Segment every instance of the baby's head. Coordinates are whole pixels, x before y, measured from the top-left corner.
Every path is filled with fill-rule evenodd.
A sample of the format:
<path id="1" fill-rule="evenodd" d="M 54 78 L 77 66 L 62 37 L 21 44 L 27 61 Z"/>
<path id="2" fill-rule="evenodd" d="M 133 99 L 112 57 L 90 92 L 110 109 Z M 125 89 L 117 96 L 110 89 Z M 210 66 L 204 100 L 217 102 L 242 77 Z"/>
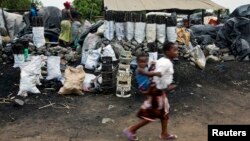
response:
<path id="1" fill-rule="evenodd" d="M 165 42 L 163 45 L 163 53 L 170 59 L 178 58 L 179 54 L 178 48 L 176 44 L 171 42 Z"/>
<path id="2" fill-rule="evenodd" d="M 146 53 L 141 53 L 137 55 L 137 63 L 140 68 L 146 68 L 148 64 L 149 58 L 148 59 L 148 54 Z"/>

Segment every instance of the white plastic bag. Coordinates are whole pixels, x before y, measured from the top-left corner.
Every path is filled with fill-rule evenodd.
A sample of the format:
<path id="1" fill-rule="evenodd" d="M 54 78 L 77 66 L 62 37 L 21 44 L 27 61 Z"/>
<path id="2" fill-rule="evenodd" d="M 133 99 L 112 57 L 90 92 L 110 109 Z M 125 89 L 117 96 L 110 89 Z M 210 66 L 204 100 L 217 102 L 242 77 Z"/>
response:
<path id="1" fill-rule="evenodd" d="M 81 64 L 85 64 L 87 59 L 88 54 L 88 50 L 82 50 L 81 63 Z"/>
<path id="2" fill-rule="evenodd" d="M 95 34 L 89 33 L 84 41 L 82 48 L 81 59 L 81 64 L 86 64 L 87 57 L 89 53 L 90 52 L 96 48 L 97 43 L 101 41 L 101 40 L 100 36 L 99 36 Z"/>
<path id="3" fill-rule="evenodd" d="M 101 37 L 96 34 L 89 33 L 85 39 L 82 47 L 82 51 L 85 50 L 95 49 L 97 44 L 97 43 L 101 41 Z"/>
<path id="4" fill-rule="evenodd" d="M 37 76 L 35 75 L 30 75 L 24 71 L 21 71 L 21 75 L 20 86 L 18 94 L 20 96 L 26 97 L 28 92 L 38 94 L 36 93 L 40 93 L 39 89 L 36 86 Z"/>
<path id="5" fill-rule="evenodd" d="M 114 39 L 114 32 L 115 30 L 114 21 L 106 21 L 104 22 L 105 28 L 104 37 L 110 41 Z"/>
<path id="6" fill-rule="evenodd" d="M 101 57 L 103 57 L 107 56 L 112 57 L 112 61 L 117 61 L 117 59 L 114 51 L 111 45 L 107 45 L 107 46 L 103 48 L 103 52 L 101 54 L 102 48 L 99 48 L 98 51 L 101 55 Z"/>
<path id="7" fill-rule="evenodd" d="M 199 45 L 195 47 L 189 52 L 192 57 L 191 59 L 200 69 L 204 69 L 206 65 L 206 58 L 204 54 Z"/>
<path id="8" fill-rule="evenodd" d="M 23 20 L 23 16 L 19 14 L 12 13 L 6 12 L 4 12 L 4 13 L 6 20 L 7 25 L 6 23 L 6 25 L 8 29 L 10 38 L 13 40 L 17 35 L 19 33 L 23 30 L 26 26 L 25 22 Z M 1 11 L 2 13 L 2 10 Z"/>
<path id="9" fill-rule="evenodd" d="M 32 56 L 31 59 L 31 64 L 32 62 L 35 66 L 35 68 L 34 72 L 36 75 L 36 85 L 40 85 L 38 86 L 42 85 L 40 81 L 40 79 L 43 79 L 41 72 L 41 68 L 43 64 L 42 59 L 42 57 L 40 56 Z"/>
<path id="10" fill-rule="evenodd" d="M 129 41 L 131 41 L 134 37 L 135 23 L 133 22 L 127 22 L 126 25 L 126 39 Z"/>
<path id="11" fill-rule="evenodd" d="M 158 41 L 163 44 L 165 42 L 166 38 L 166 25 L 164 24 L 157 24 L 157 41 Z"/>
<path id="12" fill-rule="evenodd" d="M 21 66 L 25 61 L 24 54 L 14 54 L 14 66 L 12 67 L 16 68 Z"/>
<path id="13" fill-rule="evenodd" d="M 167 38 L 169 42 L 171 42 L 175 43 L 177 39 L 177 33 L 176 29 L 178 29 L 174 26 L 175 27 L 167 27 Z"/>
<path id="14" fill-rule="evenodd" d="M 45 42 L 44 31 L 44 27 L 34 27 L 32 28 L 33 38 L 33 42 L 36 47 L 39 48 L 45 45 L 46 41 Z"/>
<path id="15" fill-rule="evenodd" d="M 98 50 L 92 50 L 94 51 L 89 51 L 89 53 L 87 57 L 86 63 L 85 64 L 85 68 L 88 69 L 92 70 L 96 68 L 98 63 L 98 60 L 100 56 L 100 54 Z"/>
<path id="16" fill-rule="evenodd" d="M 85 76 L 85 78 L 83 82 L 83 90 L 85 91 L 89 91 L 89 88 L 91 88 L 91 81 L 92 83 L 95 78 L 96 80 L 96 76 L 95 75 L 86 73 Z"/>
<path id="17" fill-rule="evenodd" d="M 40 92 L 36 86 L 41 84 L 39 79 L 41 74 L 41 69 L 42 61 L 41 56 L 35 56 L 33 57 L 32 57 L 31 61 L 27 62 L 25 62 L 20 66 L 21 70 L 20 88 L 18 94 L 19 95 L 25 97 L 27 96 L 27 92 L 34 93 L 40 93 Z"/>
<path id="18" fill-rule="evenodd" d="M 124 28 L 125 24 L 123 23 L 118 22 L 114 24 L 116 25 L 115 26 L 116 36 L 118 40 L 120 40 L 124 39 L 125 35 L 125 26 Z"/>
<path id="19" fill-rule="evenodd" d="M 56 79 L 60 79 L 61 78 L 60 63 L 61 60 L 59 56 L 49 56 L 47 60 L 47 68 L 48 76 L 45 78 L 48 80 Z"/>
<path id="20" fill-rule="evenodd" d="M 148 43 L 151 43 L 156 41 L 156 24 L 147 24 L 146 27 L 146 38 Z"/>
<path id="21" fill-rule="evenodd" d="M 139 44 L 143 42 L 145 39 L 146 32 L 145 34 L 146 23 L 142 22 L 138 22 L 136 23 L 135 24 L 135 39 Z"/>

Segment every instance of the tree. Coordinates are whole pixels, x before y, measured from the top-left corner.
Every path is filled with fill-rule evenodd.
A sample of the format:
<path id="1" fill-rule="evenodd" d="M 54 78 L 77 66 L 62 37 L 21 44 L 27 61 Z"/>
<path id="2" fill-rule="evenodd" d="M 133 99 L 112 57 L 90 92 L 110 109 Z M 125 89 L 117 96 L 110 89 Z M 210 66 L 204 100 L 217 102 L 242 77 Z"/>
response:
<path id="1" fill-rule="evenodd" d="M 73 3 L 74 7 L 78 10 L 77 11 L 81 13 L 85 19 L 88 19 L 93 20 L 94 16 L 98 16 L 102 15 L 102 6 L 103 0 L 74 0 Z"/>
<path id="2" fill-rule="evenodd" d="M 34 2 L 38 5 L 36 6 L 41 6 L 42 4 L 40 0 L 1 0 L 0 3 L 0 7 L 10 9 L 29 9 L 31 5 L 32 2 Z"/>

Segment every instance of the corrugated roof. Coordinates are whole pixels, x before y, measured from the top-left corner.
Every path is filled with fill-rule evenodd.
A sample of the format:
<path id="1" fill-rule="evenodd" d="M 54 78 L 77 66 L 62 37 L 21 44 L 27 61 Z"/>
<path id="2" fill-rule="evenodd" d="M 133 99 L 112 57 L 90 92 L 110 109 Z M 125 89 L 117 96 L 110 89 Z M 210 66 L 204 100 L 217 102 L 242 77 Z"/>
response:
<path id="1" fill-rule="evenodd" d="M 153 10 L 173 9 L 195 10 L 193 9 L 212 9 L 216 10 L 221 9 L 225 9 L 224 7 L 219 5 L 215 3 L 210 0 L 104 0 L 104 6 L 107 7 L 107 10 L 118 11 L 134 11 Z"/>

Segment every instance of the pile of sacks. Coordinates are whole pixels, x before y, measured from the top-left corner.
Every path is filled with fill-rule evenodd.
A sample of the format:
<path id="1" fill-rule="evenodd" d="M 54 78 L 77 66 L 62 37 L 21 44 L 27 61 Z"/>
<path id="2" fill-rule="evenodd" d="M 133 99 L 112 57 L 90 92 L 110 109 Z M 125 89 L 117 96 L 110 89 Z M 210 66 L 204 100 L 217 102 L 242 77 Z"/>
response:
<path id="1" fill-rule="evenodd" d="M 29 61 L 23 62 L 25 63 L 20 64 L 21 73 L 20 86 L 19 90 L 18 95 L 24 97 L 28 96 L 29 93 L 35 94 L 39 94 L 42 92 L 38 89 L 37 85 L 38 86 L 44 85 L 40 82 L 44 82 L 48 83 L 50 81 L 54 81 L 54 82 L 62 84 L 62 87 L 59 89 L 58 94 L 64 95 L 65 94 L 76 94 L 83 95 L 84 85 L 89 85 L 84 81 L 85 79 L 85 73 L 82 65 L 76 66 L 78 67 L 73 67 L 67 66 L 66 70 L 65 71 L 61 71 L 60 66 L 61 62 L 61 58 L 58 56 L 51 56 L 47 57 L 42 55 L 40 56 L 31 56 Z M 41 81 L 39 80 L 44 80 L 44 77 L 46 81 Z M 42 70 L 47 69 L 44 71 Z"/>
<path id="2" fill-rule="evenodd" d="M 146 14 L 146 15 L 134 13 L 126 13 L 122 12 L 112 13 L 107 12 L 107 17 L 105 23 L 104 21 L 105 29 L 104 36 L 107 40 L 111 41 L 116 38 L 118 40 L 136 41 L 138 44 L 142 44 L 145 40 L 150 43 L 153 42 L 157 42 L 164 43 L 166 39 L 171 42 L 175 42 L 177 37 L 176 36 L 176 27 L 177 23 L 170 17 L 171 15 L 167 13 L 158 12 L 154 12 Z"/>

